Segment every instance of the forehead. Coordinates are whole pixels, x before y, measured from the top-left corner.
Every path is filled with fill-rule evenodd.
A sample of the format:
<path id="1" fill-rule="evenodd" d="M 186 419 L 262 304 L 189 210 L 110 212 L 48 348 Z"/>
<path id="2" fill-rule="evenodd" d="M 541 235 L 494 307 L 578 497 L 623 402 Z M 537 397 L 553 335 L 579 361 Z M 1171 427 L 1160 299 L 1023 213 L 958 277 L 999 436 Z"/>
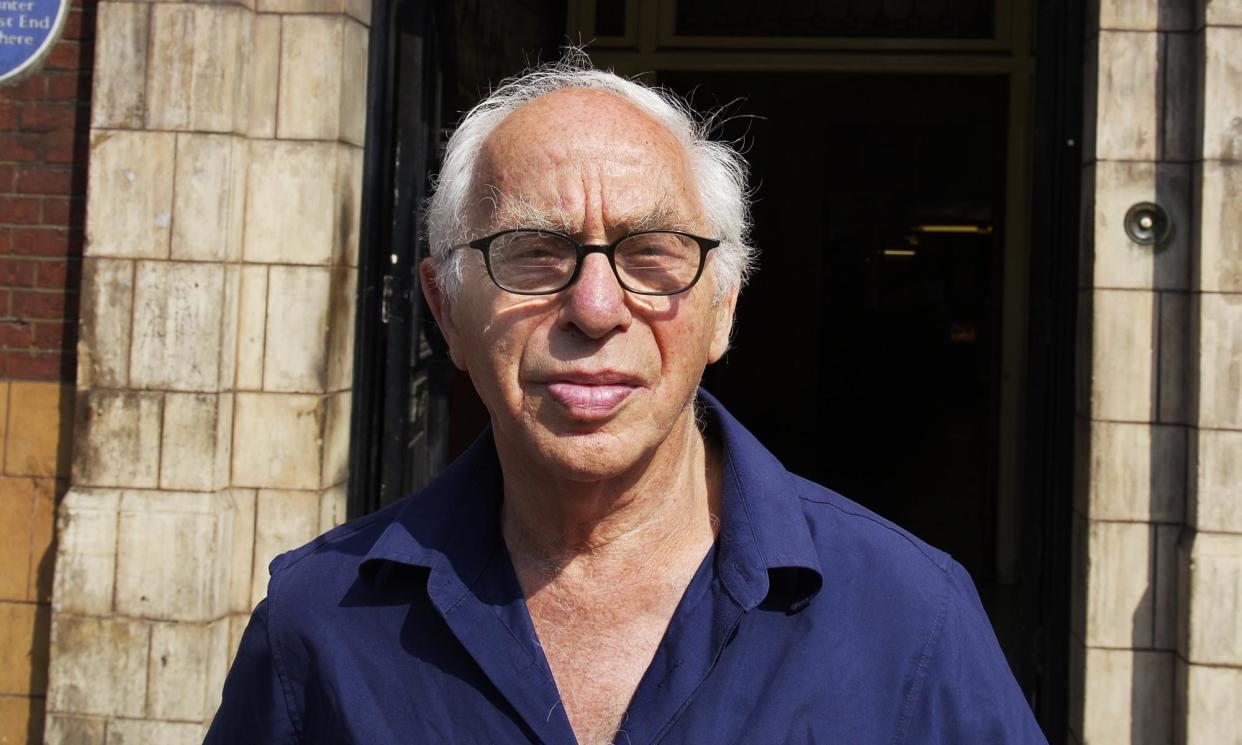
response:
<path id="1" fill-rule="evenodd" d="M 475 176 L 475 188 L 479 217 L 493 223 L 521 222 L 539 214 L 579 228 L 596 220 L 616 224 L 651 219 L 654 212 L 680 222 L 694 221 L 698 210 L 688 160 L 683 146 L 667 127 L 634 105 L 612 92 L 588 89 L 569 89 L 547 94 L 516 109 L 492 132 L 483 145 Z"/>

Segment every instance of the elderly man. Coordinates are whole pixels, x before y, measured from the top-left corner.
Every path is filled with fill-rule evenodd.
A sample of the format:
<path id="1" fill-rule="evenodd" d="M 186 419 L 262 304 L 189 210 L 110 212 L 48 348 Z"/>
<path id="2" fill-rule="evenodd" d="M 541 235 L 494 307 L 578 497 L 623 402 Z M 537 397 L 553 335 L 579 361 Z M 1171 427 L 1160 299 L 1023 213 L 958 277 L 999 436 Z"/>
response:
<path id="1" fill-rule="evenodd" d="M 273 562 L 267 599 L 253 612 L 207 741 L 211 743 L 763 743 L 1036 743 L 1044 741 L 993 637 L 969 576 L 948 557 L 845 498 L 790 474 L 698 384 L 705 366 L 725 354 L 739 290 L 749 265 L 744 164 L 732 150 L 708 140 L 701 124 L 666 94 L 578 64 L 562 62 L 509 82 L 467 115 L 452 138 L 430 211 L 432 257 L 422 268 L 424 292 L 458 366 L 468 372 L 490 414 L 491 428 L 429 488 L 378 513 L 352 522 Z"/>

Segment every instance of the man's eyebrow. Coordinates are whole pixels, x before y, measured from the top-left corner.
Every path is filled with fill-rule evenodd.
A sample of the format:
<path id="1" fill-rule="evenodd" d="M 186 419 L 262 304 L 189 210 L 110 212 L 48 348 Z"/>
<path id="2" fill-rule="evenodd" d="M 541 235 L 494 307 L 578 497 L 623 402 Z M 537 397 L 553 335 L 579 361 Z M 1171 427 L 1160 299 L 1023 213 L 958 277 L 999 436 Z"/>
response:
<path id="1" fill-rule="evenodd" d="M 500 194 L 495 199 L 496 207 L 492 220 L 492 227 L 497 230 L 527 228 L 557 232 L 572 235 L 581 228 L 562 211 L 551 212 L 537 207 L 523 198 Z M 626 233 L 664 229 L 677 229 L 686 227 L 686 222 L 678 217 L 678 213 L 667 199 L 662 199 L 653 207 L 633 212 L 623 216 L 612 224 Z"/>

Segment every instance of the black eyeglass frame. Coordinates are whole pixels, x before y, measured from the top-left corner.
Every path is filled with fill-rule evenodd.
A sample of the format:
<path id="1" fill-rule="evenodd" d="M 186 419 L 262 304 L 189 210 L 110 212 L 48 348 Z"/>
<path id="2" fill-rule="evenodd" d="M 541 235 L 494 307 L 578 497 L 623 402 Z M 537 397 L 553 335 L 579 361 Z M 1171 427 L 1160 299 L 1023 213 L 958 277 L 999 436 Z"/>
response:
<path id="1" fill-rule="evenodd" d="M 514 228 L 500 231 L 491 235 L 470 241 L 462 245 L 481 251 L 488 274 L 496 286 L 509 293 L 530 296 L 555 294 L 568 288 L 576 282 L 586 256 L 593 253 L 604 253 L 620 286 L 627 291 L 636 294 L 650 296 L 670 296 L 687 292 L 696 285 L 703 273 L 706 263 L 707 253 L 720 245 L 721 241 L 702 237 L 683 231 L 663 229 L 644 230 L 628 234 L 609 244 L 581 244 L 562 232 L 530 228 Z M 506 287 L 497 280 L 491 266 L 490 246 L 493 241 L 502 236 L 519 232 L 531 232 L 560 237 L 576 247 L 576 263 L 573 271 L 564 284 L 552 290 L 530 291 L 518 291 Z M 621 243 L 636 236 L 655 233 L 679 235 L 695 242 L 700 248 L 698 268 L 694 276 L 685 287 L 674 291 L 649 291 L 632 288 L 622 279 L 615 262 L 615 251 Z"/>

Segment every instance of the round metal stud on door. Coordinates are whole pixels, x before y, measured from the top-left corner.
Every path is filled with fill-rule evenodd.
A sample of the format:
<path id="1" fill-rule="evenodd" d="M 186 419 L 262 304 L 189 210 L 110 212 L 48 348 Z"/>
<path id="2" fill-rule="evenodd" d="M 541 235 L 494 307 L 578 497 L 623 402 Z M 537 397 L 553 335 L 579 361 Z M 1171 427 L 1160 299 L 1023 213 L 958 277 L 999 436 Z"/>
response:
<path id="1" fill-rule="evenodd" d="M 1141 245 L 1153 245 L 1160 247 L 1167 243 L 1172 233 L 1172 226 L 1168 216 L 1164 209 L 1157 204 L 1149 202 L 1135 203 L 1127 212 L 1124 221 L 1125 231 L 1131 240 Z"/>

